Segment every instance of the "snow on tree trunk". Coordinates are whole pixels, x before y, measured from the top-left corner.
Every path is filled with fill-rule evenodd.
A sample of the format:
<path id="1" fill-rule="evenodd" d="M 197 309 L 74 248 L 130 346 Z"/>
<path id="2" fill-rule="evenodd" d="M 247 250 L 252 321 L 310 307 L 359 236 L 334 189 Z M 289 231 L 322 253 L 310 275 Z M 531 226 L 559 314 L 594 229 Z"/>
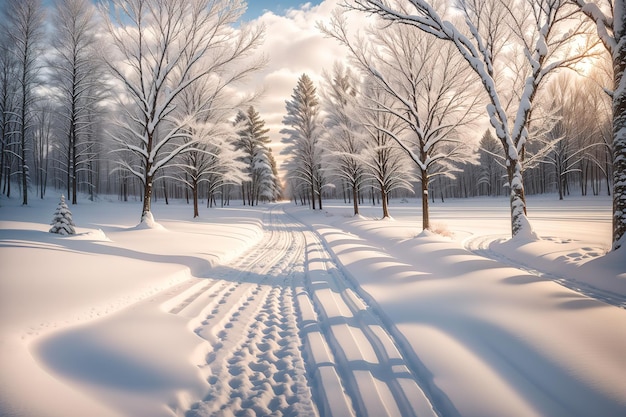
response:
<path id="1" fill-rule="evenodd" d="M 613 149 L 614 153 L 613 170 L 614 181 L 613 200 L 613 250 L 618 249 L 626 243 L 626 79 L 623 75 L 626 70 L 626 30 L 624 6 L 622 2 L 621 8 L 616 6 L 614 28 L 617 45 L 613 53 L 614 81 L 613 106 Z"/>
<path id="2" fill-rule="evenodd" d="M 74 224 L 71 211 L 69 209 L 66 203 L 64 194 L 62 195 L 60 201 L 54 214 L 53 219 L 51 223 L 52 227 L 48 232 L 64 235 L 70 235 L 75 234 Z"/>
<path id="3" fill-rule="evenodd" d="M 584 0 L 573 0 L 580 8 L 581 12 L 588 16 L 597 25 L 597 34 L 606 48 L 612 54 L 614 75 L 613 104 L 613 235 L 613 250 L 617 250 L 626 243 L 626 94 L 626 81 L 623 76 L 626 69 L 626 5 L 624 0 L 618 0 L 614 2 L 608 2 L 611 10 L 606 10 L 600 3 Z"/>
<path id="4" fill-rule="evenodd" d="M 508 170 L 508 176 L 510 187 L 510 199 L 511 221 L 511 226 L 512 236 L 516 236 L 528 239 L 536 239 L 537 237 L 533 231 L 531 226 L 527 218 L 527 214 L 522 174 L 521 173 L 521 162 L 518 160 L 512 160 Z"/>
<path id="5" fill-rule="evenodd" d="M 151 212 L 151 200 L 153 185 L 153 180 L 152 176 L 146 175 L 146 182 L 144 188 L 143 205 L 141 219 L 141 224 L 147 220 L 152 217 Z"/>

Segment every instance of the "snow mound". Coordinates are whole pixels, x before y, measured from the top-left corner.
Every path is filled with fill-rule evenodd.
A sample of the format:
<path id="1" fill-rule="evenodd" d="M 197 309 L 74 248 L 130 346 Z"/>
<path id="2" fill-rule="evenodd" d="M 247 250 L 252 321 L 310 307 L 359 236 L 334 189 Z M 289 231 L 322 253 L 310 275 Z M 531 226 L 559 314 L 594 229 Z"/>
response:
<path id="1" fill-rule="evenodd" d="M 80 240 L 101 241 L 105 241 L 109 242 L 111 241 L 101 229 L 93 229 L 78 233 L 72 237 L 73 239 Z"/>
<path id="2" fill-rule="evenodd" d="M 165 228 L 160 224 L 156 222 L 153 216 L 152 212 L 147 212 L 142 215 L 142 219 L 140 223 L 134 228 L 140 230 L 165 230 Z"/>

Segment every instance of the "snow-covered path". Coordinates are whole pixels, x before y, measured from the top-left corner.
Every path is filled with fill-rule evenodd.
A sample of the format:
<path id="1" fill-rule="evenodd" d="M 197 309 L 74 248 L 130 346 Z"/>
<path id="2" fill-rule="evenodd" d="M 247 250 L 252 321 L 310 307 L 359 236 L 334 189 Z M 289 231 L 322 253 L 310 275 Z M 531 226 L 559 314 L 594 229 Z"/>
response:
<path id="1" fill-rule="evenodd" d="M 203 354 L 204 362 L 198 364 L 210 386 L 204 398 L 192 406 L 187 416 L 257 415 L 309 416 L 319 414 L 326 416 L 435 416 L 431 406 L 424 395 L 393 339 L 369 307 L 348 285 L 346 279 L 316 235 L 278 209 L 265 216 L 266 231 L 262 241 L 250 251 L 227 266 L 216 268 L 209 282 L 180 295 L 184 300 L 169 311 L 190 318 L 196 334 L 206 341 Z"/>
<path id="2" fill-rule="evenodd" d="M 303 246 L 301 234 L 292 231 L 282 222 L 280 213 L 270 212 L 265 216 L 265 232 L 261 242 L 229 265 L 216 268 L 212 273 L 212 279 L 170 311 L 189 318 L 195 333 L 205 341 L 202 348 L 201 363 L 197 364 L 209 384 L 208 392 L 201 400 L 194 403 L 186 416 L 231 415 L 282 415 L 286 416 L 315 415 L 316 411 L 306 377 L 294 301 L 294 285 L 303 279 Z"/>

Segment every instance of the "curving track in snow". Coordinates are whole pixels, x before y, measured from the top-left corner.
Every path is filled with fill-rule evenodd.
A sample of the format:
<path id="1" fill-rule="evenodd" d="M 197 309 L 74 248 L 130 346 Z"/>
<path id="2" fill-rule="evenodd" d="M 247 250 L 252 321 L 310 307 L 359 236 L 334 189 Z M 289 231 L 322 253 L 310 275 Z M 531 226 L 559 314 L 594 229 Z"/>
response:
<path id="1" fill-rule="evenodd" d="M 467 238 L 464 242 L 465 248 L 471 252 L 477 255 L 494 260 L 500 263 L 514 267 L 525 271 L 535 276 L 551 280 L 569 289 L 584 295 L 612 305 L 626 309 L 626 297 L 619 294 L 601 289 L 588 284 L 566 278 L 550 272 L 545 272 L 531 266 L 523 264 L 507 257 L 504 255 L 490 249 L 490 244 L 495 241 L 501 239 L 502 235 L 480 235 Z"/>
<path id="2" fill-rule="evenodd" d="M 339 266 L 334 261 L 315 234 L 277 208 L 266 215 L 264 237 L 259 244 L 229 265 L 216 268 L 211 279 L 204 280 L 180 294 L 170 304 L 170 312 L 189 319 L 191 328 L 202 340 L 198 365 L 209 385 L 208 392 L 185 412 L 185 416 L 375 416 L 435 416 L 432 406 L 424 394 L 396 342 L 364 300 L 355 293 Z"/>

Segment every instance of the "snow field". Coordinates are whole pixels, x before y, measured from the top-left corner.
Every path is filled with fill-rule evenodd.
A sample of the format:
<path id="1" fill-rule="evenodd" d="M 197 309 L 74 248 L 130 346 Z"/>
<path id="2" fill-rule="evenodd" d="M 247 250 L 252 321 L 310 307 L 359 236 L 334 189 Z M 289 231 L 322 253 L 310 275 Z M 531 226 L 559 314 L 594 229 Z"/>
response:
<path id="1" fill-rule="evenodd" d="M 626 368 L 625 358 L 616 347 L 626 347 L 626 334 L 617 330 L 626 327 L 623 311 L 501 262 L 478 257 L 463 249 L 461 242 L 426 233 L 407 238 L 405 221 L 376 222 L 363 218 L 347 218 L 328 205 L 324 215 L 293 208 L 288 210 L 316 231 L 336 258 L 340 269 L 354 282 L 361 295 L 380 313 L 385 326 L 409 355 L 408 360 L 437 411 L 442 415 L 485 416 L 517 415 L 586 416 L 598 413 L 607 416 L 622 416 L 626 408 L 623 395 L 626 387 L 618 374 Z M 624 260 L 612 264 L 618 276 L 606 272 L 590 276 L 604 282 L 619 280 L 626 268 Z M 556 252 L 549 239 L 533 250 L 537 259 Z M 516 252 L 500 248 L 508 258 L 515 259 Z"/>
<path id="2" fill-rule="evenodd" d="M 625 416 L 626 333 L 626 317 L 622 302 L 626 265 L 624 259 L 602 254 L 602 230 L 611 220 L 600 211 L 602 199 L 588 199 L 580 206 L 550 202 L 532 211 L 540 241 L 508 242 L 495 233 L 508 223 L 508 208 L 498 200 L 477 199 L 436 205 L 433 214 L 449 238 L 419 232 L 418 207 L 410 204 L 393 206 L 394 220 L 382 221 L 366 217 L 380 208 L 363 208 L 364 215 L 353 219 L 348 206 L 327 204 L 324 213 L 287 205 L 206 210 L 205 217 L 191 221 L 185 205 L 155 205 L 155 216 L 162 229 L 135 229 L 138 205 L 98 203 L 73 206 L 78 234 L 69 238 L 47 233 L 46 221 L 57 201 L 48 206 L 20 208 L 0 207 L 0 254 L 2 258 L 0 342 L 0 415 L 55 417 L 111 416 L 156 417 L 293 415 L 349 416 L 372 415 L 388 416 L 531 417 Z"/>

